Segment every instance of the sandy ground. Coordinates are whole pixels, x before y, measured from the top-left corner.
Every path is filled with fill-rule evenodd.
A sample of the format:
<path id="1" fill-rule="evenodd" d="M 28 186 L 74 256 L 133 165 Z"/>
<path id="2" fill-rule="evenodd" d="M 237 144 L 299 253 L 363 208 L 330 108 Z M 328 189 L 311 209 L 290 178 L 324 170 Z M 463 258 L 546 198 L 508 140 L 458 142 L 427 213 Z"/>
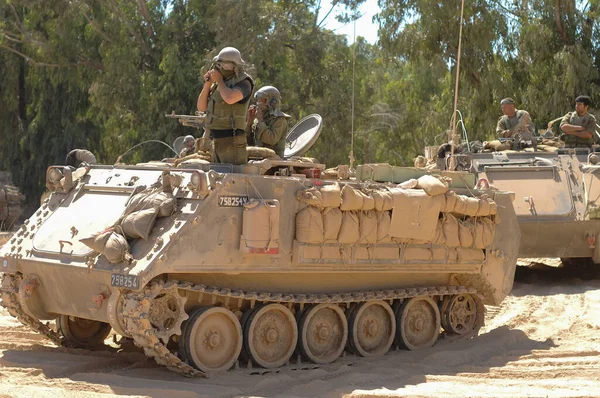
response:
<path id="1" fill-rule="evenodd" d="M 101 351 L 57 348 L 10 317 L 4 310 L 0 310 L 0 397 L 101 397 L 117 395 L 131 397 L 139 396 L 188 398 L 200 397 L 273 396 L 300 397 L 380 397 L 403 396 L 452 397 L 481 396 L 485 397 L 520 396 L 553 397 L 600 396 L 600 273 L 591 279 L 583 280 L 568 274 L 564 269 L 538 265 L 519 268 L 513 292 L 500 307 L 489 307 L 485 326 L 479 336 L 471 340 L 453 341 L 441 340 L 432 348 L 419 352 L 395 351 L 376 359 L 362 359 L 348 356 L 327 367 L 305 370 L 286 370 L 265 375 L 256 375 L 235 371 L 209 379 L 186 379 L 157 366 L 138 352 L 118 352 L 113 346 Z"/>

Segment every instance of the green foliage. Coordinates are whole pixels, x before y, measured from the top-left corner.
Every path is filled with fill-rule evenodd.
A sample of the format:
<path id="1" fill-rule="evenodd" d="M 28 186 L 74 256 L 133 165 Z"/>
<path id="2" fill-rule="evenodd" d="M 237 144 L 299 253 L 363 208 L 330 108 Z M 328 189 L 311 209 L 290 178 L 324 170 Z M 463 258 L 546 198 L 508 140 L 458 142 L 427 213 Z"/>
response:
<path id="1" fill-rule="evenodd" d="M 258 86 L 275 85 L 283 93 L 283 109 L 297 121 L 310 113 L 319 113 L 325 122 L 320 138 L 309 154 L 332 166 L 347 163 L 351 148 L 356 162 L 386 162 L 409 165 L 425 146 L 443 142 L 452 117 L 459 34 L 460 1 L 379 0 L 379 44 L 371 45 L 359 37 L 355 44 L 321 26 L 327 16 L 334 15 L 341 21 L 352 21 L 364 0 L 333 0 L 331 9 L 321 9 L 319 0 L 150 0 L 140 1 L 106 0 L 0 0 L 0 168 L 9 170 L 31 204 L 36 202 L 44 187 L 44 170 L 51 164 L 62 163 L 67 152 L 76 147 L 90 148 L 103 163 L 110 163 L 134 145 L 151 139 L 169 142 L 191 131 L 164 117 L 164 112 L 193 113 L 203 83 L 201 77 L 210 65 L 212 57 L 224 46 L 237 46 Z M 510 96 L 531 113 L 538 128 L 572 109 L 575 96 L 589 94 L 594 105 L 600 103 L 600 6 L 599 2 L 477 0 L 465 2 L 458 107 L 461 111 L 471 139 L 490 139 L 500 113 L 499 100 Z M 171 156 L 164 146 L 148 143 L 131 152 L 124 160 L 134 162 Z"/>

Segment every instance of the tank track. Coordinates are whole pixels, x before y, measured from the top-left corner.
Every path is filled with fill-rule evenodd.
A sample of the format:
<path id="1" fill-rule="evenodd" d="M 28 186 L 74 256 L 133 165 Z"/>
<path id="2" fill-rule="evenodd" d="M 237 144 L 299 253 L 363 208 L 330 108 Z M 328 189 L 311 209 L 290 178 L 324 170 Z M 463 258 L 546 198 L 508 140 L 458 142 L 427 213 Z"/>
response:
<path id="1" fill-rule="evenodd" d="M 43 323 L 39 320 L 32 317 L 25 312 L 20 304 L 18 296 L 17 296 L 20 285 L 23 279 L 20 274 L 10 275 L 12 274 L 4 274 L 3 276 L 1 292 L 2 292 L 2 301 L 0 301 L 0 305 L 7 309 L 10 315 L 18 319 L 23 324 L 29 327 L 34 331 L 39 333 L 46 337 L 58 346 L 67 346 L 62 336 L 47 325 Z"/>
<path id="2" fill-rule="evenodd" d="M 231 300 L 238 300 L 240 304 L 245 300 L 250 301 L 252 307 L 257 303 L 277 303 L 298 304 L 302 307 L 305 304 L 331 303 L 336 304 L 349 304 L 375 300 L 387 300 L 406 299 L 419 296 L 442 296 L 460 294 L 476 294 L 476 289 L 462 286 L 449 286 L 414 288 L 341 293 L 335 294 L 292 294 L 247 292 L 172 280 L 151 282 L 142 292 L 127 292 L 124 297 L 123 316 L 127 330 L 134 340 L 135 344 L 142 348 L 146 354 L 154 359 L 158 364 L 165 365 L 170 370 L 188 377 L 209 377 L 204 373 L 197 370 L 183 361 L 171 352 L 157 337 L 149 320 L 149 314 L 153 289 L 167 289 L 175 285 L 181 290 L 210 295 L 215 303 L 218 297 L 224 297 L 226 304 Z M 483 324 L 484 315 L 479 317 L 476 332 Z"/>

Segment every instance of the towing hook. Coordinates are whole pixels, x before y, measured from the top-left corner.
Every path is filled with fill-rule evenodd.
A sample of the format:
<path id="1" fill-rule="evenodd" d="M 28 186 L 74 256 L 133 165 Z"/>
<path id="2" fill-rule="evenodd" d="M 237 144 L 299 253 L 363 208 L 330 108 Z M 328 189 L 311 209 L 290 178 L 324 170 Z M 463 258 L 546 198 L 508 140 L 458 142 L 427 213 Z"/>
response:
<path id="1" fill-rule="evenodd" d="M 589 248 L 593 249 L 595 248 L 596 238 L 594 234 L 588 233 L 586 237 L 587 243 Z"/>
<path id="2" fill-rule="evenodd" d="M 37 282 L 34 278 L 33 280 L 27 280 L 25 283 L 24 287 L 23 287 L 25 295 L 29 297 L 29 295 L 30 297 L 37 286 Z"/>

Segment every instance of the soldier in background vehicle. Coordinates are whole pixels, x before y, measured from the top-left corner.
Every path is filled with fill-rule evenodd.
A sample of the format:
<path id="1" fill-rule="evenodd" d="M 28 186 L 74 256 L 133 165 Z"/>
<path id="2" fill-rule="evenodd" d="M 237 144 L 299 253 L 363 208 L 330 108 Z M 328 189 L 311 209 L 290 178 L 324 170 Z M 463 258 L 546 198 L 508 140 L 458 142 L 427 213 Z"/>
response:
<path id="1" fill-rule="evenodd" d="M 252 94 L 254 83 L 251 77 L 243 71 L 244 62 L 239 51 L 232 47 L 226 47 L 221 50 L 213 60 L 215 66 L 203 76 L 205 83 L 199 96 L 197 103 L 198 110 L 207 112 L 205 127 L 213 141 L 212 161 L 217 163 L 247 164 L 245 127 L 249 101 Z"/>
<path id="2" fill-rule="evenodd" d="M 580 146 L 590 146 L 594 143 L 595 139 L 596 120 L 594 116 L 588 112 L 591 101 L 589 97 L 585 96 L 578 96 L 575 101 L 575 111 L 567 113 L 563 118 L 560 124 L 561 135 L 560 140 L 565 142 L 565 146 L 575 147 Z"/>
<path id="3" fill-rule="evenodd" d="M 499 138 L 512 138 L 517 133 L 529 132 L 527 135 L 533 137 L 535 129 L 535 127 L 528 112 L 524 110 L 517 110 L 515 106 L 515 101 L 511 98 L 505 98 L 500 102 L 503 115 L 499 119 L 497 124 L 496 133 Z"/>
<path id="4" fill-rule="evenodd" d="M 248 112 L 246 131 L 248 144 L 273 149 L 277 155 L 283 158 L 285 149 L 285 140 L 288 129 L 288 119 L 291 117 L 280 110 L 281 102 L 281 94 L 278 89 L 273 86 L 264 86 L 255 93 L 255 98 L 257 102 L 256 106 L 251 106 Z"/>
<path id="5" fill-rule="evenodd" d="M 74 149 L 67 154 L 65 162 L 66 165 L 74 167 L 78 167 L 83 162 L 90 164 L 96 164 L 97 162 L 95 155 L 91 152 L 87 150 L 83 149 Z"/>
<path id="6" fill-rule="evenodd" d="M 183 141 L 184 147 L 179 154 L 180 158 L 190 155 L 195 153 L 195 138 L 190 135 L 186 135 Z"/>

